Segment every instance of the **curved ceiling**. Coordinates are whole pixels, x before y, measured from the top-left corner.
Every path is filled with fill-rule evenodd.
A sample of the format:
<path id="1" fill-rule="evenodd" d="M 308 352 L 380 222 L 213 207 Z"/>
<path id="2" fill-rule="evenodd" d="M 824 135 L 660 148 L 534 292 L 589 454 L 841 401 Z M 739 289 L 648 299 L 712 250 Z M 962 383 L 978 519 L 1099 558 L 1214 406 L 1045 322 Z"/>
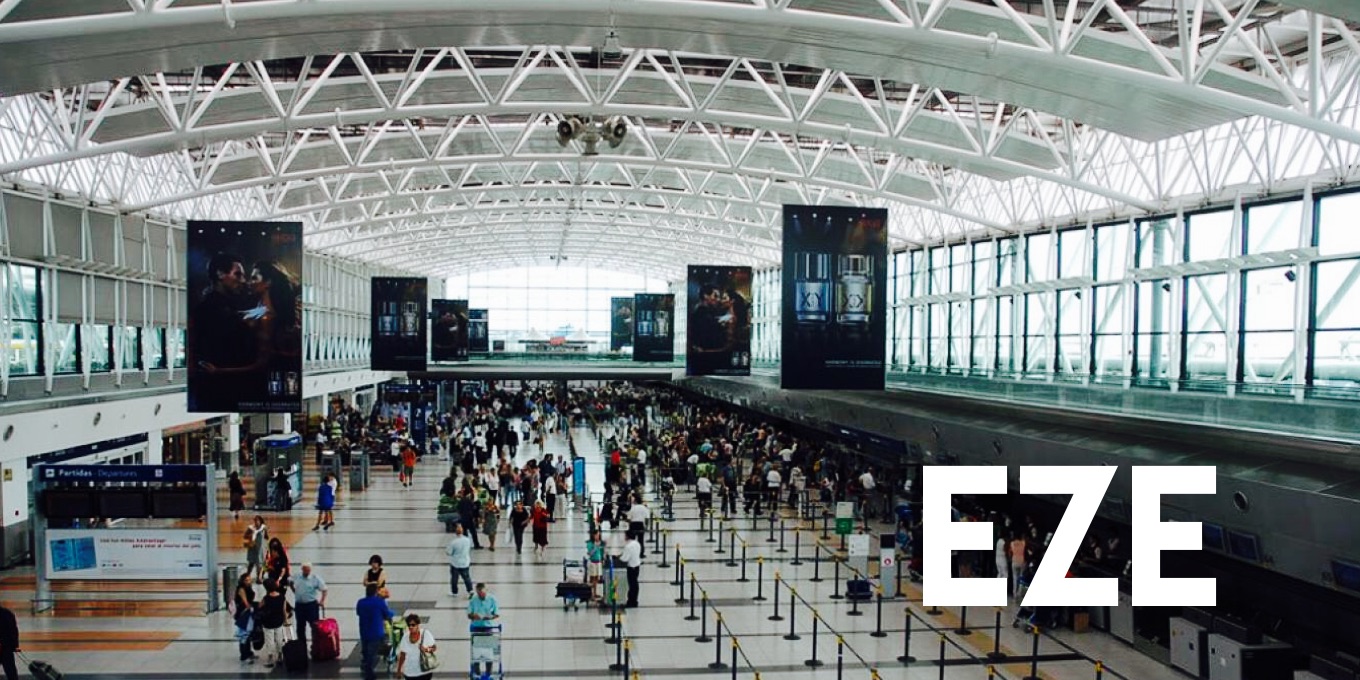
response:
<path id="1" fill-rule="evenodd" d="M 31 122 L 0 140 L 0 175 L 48 183 L 79 182 L 84 192 L 125 209 L 185 217 L 303 220 L 310 249 L 438 275 L 475 267 L 567 261 L 680 275 L 688 262 L 777 263 L 783 204 L 812 202 L 890 207 L 896 245 L 1022 228 L 1026 202 L 1052 202 L 1041 214 L 1160 209 L 1170 194 L 1161 173 L 1142 169 L 1167 141 L 1248 117 L 1276 121 L 1336 146 L 1339 165 L 1360 141 L 1350 97 L 1360 45 L 1344 21 L 1258 0 L 1210 0 L 1200 12 L 1177 12 L 1173 0 L 1107 0 L 1034 3 L 1020 0 L 499 0 L 493 7 L 467 0 L 90 0 L 79 3 L 0 1 L 0 77 L 9 105 L 22 100 Z M 558 144 L 553 127 L 567 114 L 624 120 L 629 133 L 621 145 L 587 157 L 580 143 Z M 612 26 L 622 44 L 621 54 L 607 57 L 598 49 Z M 1332 11 L 1327 0 L 1297 0 L 1305 8 Z"/>

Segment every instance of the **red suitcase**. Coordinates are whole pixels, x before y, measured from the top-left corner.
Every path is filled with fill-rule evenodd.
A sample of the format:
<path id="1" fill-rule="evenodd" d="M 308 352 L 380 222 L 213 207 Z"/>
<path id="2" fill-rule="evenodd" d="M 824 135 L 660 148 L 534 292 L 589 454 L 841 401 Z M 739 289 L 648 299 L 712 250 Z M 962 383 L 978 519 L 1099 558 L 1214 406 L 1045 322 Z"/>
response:
<path id="1" fill-rule="evenodd" d="M 311 654 L 312 659 L 318 661 L 324 661 L 336 659 L 340 656 L 340 633 L 337 621 L 332 618 L 322 618 L 312 627 L 313 635 Z"/>

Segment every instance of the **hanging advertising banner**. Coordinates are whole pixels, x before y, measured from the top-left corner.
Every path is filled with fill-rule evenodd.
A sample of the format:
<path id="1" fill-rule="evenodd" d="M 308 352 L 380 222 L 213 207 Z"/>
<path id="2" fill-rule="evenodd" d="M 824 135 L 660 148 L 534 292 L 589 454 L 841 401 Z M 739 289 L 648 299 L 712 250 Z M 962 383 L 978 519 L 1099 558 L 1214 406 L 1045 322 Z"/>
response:
<path id="1" fill-rule="evenodd" d="M 610 350 L 616 352 L 633 344 L 634 316 L 634 297 L 617 297 L 611 298 L 611 317 Z"/>
<path id="2" fill-rule="evenodd" d="M 674 310 L 675 296 L 671 294 L 636 294 L 634 301 L 633 361 L 645 362 L 669 362 L 674 360 Z"/>
<path id="3" fill-rule="evenodd" d="M 691 265 L 688 269 L 688 312 L 686 354 L 686 373 L 691 376 L 714 375 L 750 375 L 751 313 L 750 309 L 752 269 L 748 267 Z"/>
<path id="4" fill-rule="evenodd" d="M 469 331 L 469 312 L 467 300 L 452 300 L 436 299 L 432 301 L 431 344 L 431 360 L 436 361 L 468 361 Z"/>
<path id="5" fill-rule="evenodd" d="M 370 365 L 372 370 L 422 371 L 427 369 L 427 279 L 419 277 L 374 277 L 371 284 L 371 348 Z"/>
<path id="6" fill-rule="evenodd" d="M 471 309 L 469 313 L 468 349 L 469 353 L 480 353 L 484 354 L 490 352 L 489 331 L 489 312 L 485 309 Z"/>
<path id="7" fill-rule="evenodd" d="M 189 221 L 186 228 L 186 290 L 187 294 L 186 357 L 188 411 L 196 413 L 246 412 L 292 413 L 302 410 L 302 304 L 301 299 L 302 223 Z"/>
<path id="8" fill-rule="evenodd" d="M 871 208 L 785 205 L 783 210 L 784 230 L 781 386 L 786 389 L 850 389 L 879 390 L 884 388 L 886 326 L 887 210 Z"/>
<path id="9" fill-rule="evenodd" d="M 207 532 L 202 529 L 49 529 L 46 533 L 46 575 L 49 580 L 89 580 L 112 579 L 145 580 L 195 580 L 208 578 L 208 547 Z"/>

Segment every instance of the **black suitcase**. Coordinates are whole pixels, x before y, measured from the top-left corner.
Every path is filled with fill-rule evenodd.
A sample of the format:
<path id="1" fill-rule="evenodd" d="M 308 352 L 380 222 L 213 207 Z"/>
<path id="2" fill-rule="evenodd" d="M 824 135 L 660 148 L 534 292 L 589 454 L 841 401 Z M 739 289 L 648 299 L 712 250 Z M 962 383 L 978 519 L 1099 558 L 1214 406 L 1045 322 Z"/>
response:
<path id="1" fill-rule="evenodd" d="M 39 660 L 30 660 L 21 653 L 16 654 L 22 662 L 26 665 L 31 675 L 37 680 L 63 680 L 63 674 L 47 662 Z"/>
<path id="2" fill-rule="evenodd" d="M 870 582 L 866 579 L 849 579 L 846 585 L 847 590 L 846 597 L 851 600 L 869 600 L 872 596 L 872 587 Z"/>
<path id="3" fill-rule="evenodd" d="M 290 674 L 306 672 L 308 666 L 308 652 L 306 644 L 300 640 L 290 640 L 283 645 L 282 656 L 285 671 Z"/>

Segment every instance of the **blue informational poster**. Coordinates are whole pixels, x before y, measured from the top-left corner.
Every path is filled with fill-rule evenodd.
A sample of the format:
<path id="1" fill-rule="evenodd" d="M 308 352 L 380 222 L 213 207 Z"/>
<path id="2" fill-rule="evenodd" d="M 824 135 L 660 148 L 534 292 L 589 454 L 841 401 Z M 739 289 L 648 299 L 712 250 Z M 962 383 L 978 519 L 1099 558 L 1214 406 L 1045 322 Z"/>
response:
<path id="1" fill-rule="evenodd" d="M 95 542 L 93 537 L 59 539 L 51 541 L 52 571 L 59 572 L 74 571 L 94 569 L 97 563 L 95 546 Z"/>
<path id="2" fill-rule="evenodd" d="M 572 461 L 573 467 L 572 481 L 573 487 L 573 494 L 579 497 L 584 495 L 586 490 L 585 469 L 585 458 L 578 457 Z"/>

